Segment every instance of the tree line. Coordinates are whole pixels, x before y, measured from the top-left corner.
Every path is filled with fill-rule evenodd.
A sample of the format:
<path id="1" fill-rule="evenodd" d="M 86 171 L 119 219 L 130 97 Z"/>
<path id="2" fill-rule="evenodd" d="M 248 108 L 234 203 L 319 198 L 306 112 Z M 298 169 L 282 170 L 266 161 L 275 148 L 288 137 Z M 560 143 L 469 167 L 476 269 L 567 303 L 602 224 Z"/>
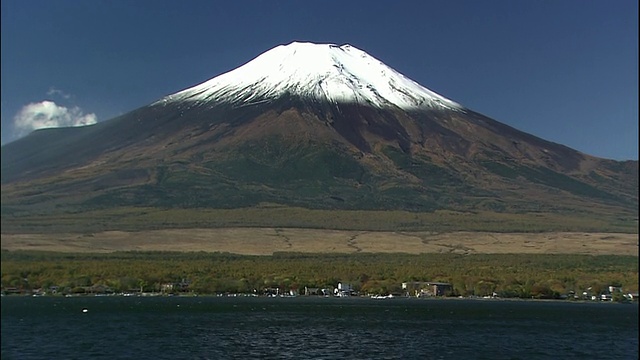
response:
<path id="1" fill-rule="evenodd" d="M 451 296 L 487 296 L 495 293 L 502 297 L 531 298 L 557 298 L 570 293 L 582 294 L 585 290 L 596 295 L 606 291 L 609 286 L 621 287 L 627 292 L 638 292 L 638 258 L 633 256 L 605 256 L 550 254 L 475 254 L 469 255 L 447 254 L 336 254 L 278 253 L 271 256 L 252 256 L 223 253 L 186 252 L 120 252 L 104 254 L 78 254 L 26 251 L 1 251 L 1 288 L 27 291 L 56 288 L 61 293 L 83 293 L 98 288 L 107 288 L 115 292 L 137 291 L 150 292 L 169 292 L 186 291 L 202 294 L 229 293 L 253 293 L 272 288 L 302 292 L 304 288 L 333 288 L 339 282 L 348 283 L 361 294 L 379 294 L 402 293 L 402 283 L 412 281 L 446 282 L 452 285 Z"/>

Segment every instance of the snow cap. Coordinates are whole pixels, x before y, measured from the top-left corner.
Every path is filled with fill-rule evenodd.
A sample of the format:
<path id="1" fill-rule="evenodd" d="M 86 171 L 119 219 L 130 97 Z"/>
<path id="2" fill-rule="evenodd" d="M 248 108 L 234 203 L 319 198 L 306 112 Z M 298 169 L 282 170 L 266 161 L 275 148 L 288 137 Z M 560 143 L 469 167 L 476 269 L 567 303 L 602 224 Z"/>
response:
<path id="1" fill-rule="evenodd" d="M 356 103 L 378 107 L 397 107 L 407 110 L 425 108 L 441 108 L 460 110 L 462 106 L 422 86 L 401 74 L 365 52 L 351 45 L 319 44 L 304 42 L 293 42 L 286 45 L 280 45 L 265 52 L 244 65 L 193 87 L 171 95 L 159 101 L 231 102 L 246 105 L 277 98 L 285 93 L 333 103 Z"/>

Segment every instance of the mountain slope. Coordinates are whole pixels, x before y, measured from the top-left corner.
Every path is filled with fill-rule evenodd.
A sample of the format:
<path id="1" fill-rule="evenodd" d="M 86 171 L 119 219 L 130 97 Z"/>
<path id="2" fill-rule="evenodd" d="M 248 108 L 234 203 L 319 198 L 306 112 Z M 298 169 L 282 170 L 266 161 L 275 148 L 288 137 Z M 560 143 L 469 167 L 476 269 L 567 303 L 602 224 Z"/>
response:
<path id="1" fill-rule="evenodd" d="M 2 221 L 10 217 L 129 207 L 194 208 L 238 208 L 270 203 L 321 209 L 356 209 L 430 211 L 444 209 L 460 211 L 543 212 L 637 217 L 638 195 L 638 161 L 620 162 L 596 158 L 517 130 L 472 111 L 417 84 L 358 49 L 349 46 L 293 44 L 272 49 L 242 67 L 111 120 L 83 128 L 41 130 L 2 147 Z"/>

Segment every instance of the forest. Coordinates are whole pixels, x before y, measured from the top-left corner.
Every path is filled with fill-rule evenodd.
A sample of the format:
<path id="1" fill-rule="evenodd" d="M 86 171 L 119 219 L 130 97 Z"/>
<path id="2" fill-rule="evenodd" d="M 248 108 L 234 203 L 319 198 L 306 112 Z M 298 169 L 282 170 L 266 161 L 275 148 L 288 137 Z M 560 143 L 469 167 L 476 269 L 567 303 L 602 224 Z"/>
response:
<path id="1" fill-rule="evenodd" d="M 91 254 L 3 250 L 1 254 L 1 279 L 3 293 L 54 292 L 59 295 L 92 293 L 153 292 L 204 294 L 245 293 L 263 294 L 266 289 L 275 288 L 302 294 L 304 288 L 334 288 L 338 282 L 349 283 L 359 294 L 400 294 L 402 282 L 417 281 L 445 282 L 453 285 L 449 296 L 486 296 L 494 294 L 506 298 L 563 298 L 570 294 L 588 293 L 597 295 L 607 291 L 609 286 L 621 287 L 625 293 L 638 293 L 638 258 L 634 256 L 606 256 L 551 254 L 476 254 L 468 255 L 446 254 L 376 254 L 372 253 L 342 254 L 278 253 L 271 256 L 250 256 L 225 253 L 185 252 L 123 252 Z"/>

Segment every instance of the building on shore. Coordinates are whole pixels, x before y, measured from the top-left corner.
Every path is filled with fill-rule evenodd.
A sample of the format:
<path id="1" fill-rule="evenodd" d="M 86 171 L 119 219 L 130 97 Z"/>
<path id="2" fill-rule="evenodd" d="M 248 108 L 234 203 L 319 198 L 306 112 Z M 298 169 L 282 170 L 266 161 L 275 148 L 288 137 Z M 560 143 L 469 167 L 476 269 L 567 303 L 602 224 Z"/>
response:
<path id="1" fill-rule="evenodd" d="M 412 282 L 402 282 L 402 288 L 406 294 L 410 296 L 422 297 L 443 296 L 450 295 L 453 289 L 451 284 L 442 282 L 421 282 L 416 281 Z"/>

